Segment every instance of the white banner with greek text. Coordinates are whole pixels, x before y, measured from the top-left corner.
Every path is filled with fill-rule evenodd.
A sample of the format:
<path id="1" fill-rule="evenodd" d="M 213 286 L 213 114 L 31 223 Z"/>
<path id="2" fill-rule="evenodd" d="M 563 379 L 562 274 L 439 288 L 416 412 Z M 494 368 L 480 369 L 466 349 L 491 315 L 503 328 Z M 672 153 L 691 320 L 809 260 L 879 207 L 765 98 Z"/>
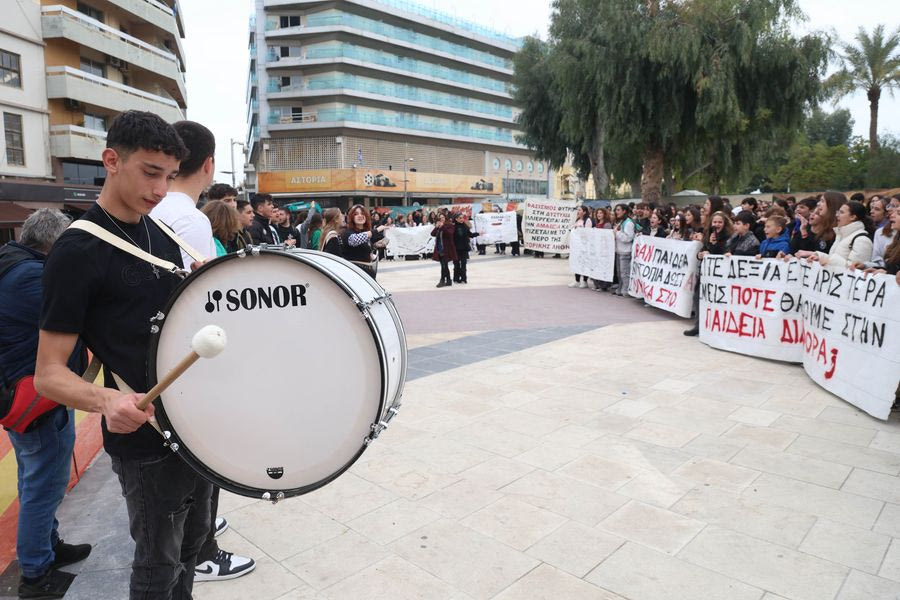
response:
<path id="1" fill-rule="evenodd" d="M 434 237 L 430 235 L 434 228 L 431 224 L 422 226 L 402 228 L 398 227 L 387 228 L 384 233 L 389 242 L 385 250 L 386 254 L 390 256 L 401 256 L 431 253 L 434 248 Z"/>
<path id="2" fill-rule="evenodd" d="M 628 291 L 632 297 L 641 298 L 648 304 L 687 318 L 691 317 L 694 288 L 697 283 L 698 263 L 697 255 L 702 247 L 701 242 L 689 242 L 641 235 L 635 237 L 632 249 L 632 257 L 629 287 Z"/>
<path id="3" fill-rule="evenodd" d="M 609 282 L 613 281 L 615 258 L 615 238 L 612 229 L 574 228 L 571 232 L 569 240 L 570 244 L 569 267 L 571 272 L 580 275 L 586 275 L 592 279 L 600 281 Z"/>
<path id="4" fill-rule="evenodd" d="M 569 234 L 576 216 L 576 201 L 536 201 L 526 200 L 522 226 L 524 247 L 530 250 L 557 253 L 569 253 Z"/>
<path id="5" fill-rule="evenodd" d="M 802 363 L 807 374 L 822 387 L 877 418 L 888 419 L 900 378 L 900 289 L 894 277 L 886 275 L 865 276 L 859 271 L 850 271 L 798 261 L 785 262 L 774 259 L 711 256 L 703 260 L 701 288 L 701 341 L 714 347 L 759 357 Z"/>
<path id="6" fill-rule="evenodd" d="M 516 224 L 516 212 L 491 213 L 483 212 L 475 215 L 474 221 L 475 231 L 479 233 L 477 240 L 478 244 L 488 245 L 498 243 L 508 243 L 518 241 L 518 236 Z"/>

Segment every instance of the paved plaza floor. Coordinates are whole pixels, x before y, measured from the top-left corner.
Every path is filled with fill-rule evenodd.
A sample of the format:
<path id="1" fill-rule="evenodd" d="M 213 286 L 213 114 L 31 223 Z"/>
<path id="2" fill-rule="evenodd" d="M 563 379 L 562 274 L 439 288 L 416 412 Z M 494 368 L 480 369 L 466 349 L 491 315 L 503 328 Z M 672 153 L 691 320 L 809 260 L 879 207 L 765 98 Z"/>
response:
<path id="1" fill-rule="evenodd" d="M 435 290 L 439 268 L 432 262 L 384 263 L 378 279 L 392 292 L 407 328 L 411 360 L 403 407 L 394 423 L 346 474 L 319 491 L 275 505 L 222 492 L 220 511 L 231 527 L 218 539 L 222 548 L 257 559 L 257 571 L 234 581 L 196 584 L 196 599 L 308 600 L 538 600 L 694 600 L 864 600 L 900 599 L 900 424 L 875 420 L 816 386 L 799 367 L 717 351 L 681 334 L 686 322 L 631 300 L 565 286 L 570 280 L 565 260 L 488 256 L 471 262 L 468 285 Z M 92 557 L 71 569 L 79 574 L 67 599 L 126 599 L 131 549 L 123 500 L 104 454 L 60 508 L 62 532 L 67 541 L 96 543 Z"/>

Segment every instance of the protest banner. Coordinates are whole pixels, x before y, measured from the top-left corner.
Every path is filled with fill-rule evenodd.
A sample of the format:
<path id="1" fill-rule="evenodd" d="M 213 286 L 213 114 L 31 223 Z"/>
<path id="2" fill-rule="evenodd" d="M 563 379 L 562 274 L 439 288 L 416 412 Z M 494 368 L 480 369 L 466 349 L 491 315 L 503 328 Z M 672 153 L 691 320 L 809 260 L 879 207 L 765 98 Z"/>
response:
<path id="1" fill-rule="evenodd" d="M 803 350 L 803 365 L 808 375 L 824 388 L 875 417 L 886 420 L 893 404 L 900 376 L 900 287 L 893 276 L 883 275 L 865 277 L 863 273 L 813 264 L 800 263 L 801 273 L 796 293 L 782 302 L 785 309 L 802 317 L 802 327 L 789 338 L 785 331 L 785 341 L 799 343 Z"/>
<path id="2" fill-rule="evenodd" d="M 609 282 L 613 281 L 615 257 L 615 239 L 613 231 L 609 229 L 581 228 L 574 228 L 571 232 L 569 240 L 570 244 L 569 267 L 571 272 L 580 275 L 586 275 L 595 280 Z"/>
<path id="3" fill-rule="evenodd" d="M 525 248 L 530 250 L 557 253 L 569 253 L 569 233 L 574 222 L 576 201 L 536 201 L 526 200 L 522 228 Z"/>
<path id="4" fill-rule="evenodd" d="M 393 256 L 402 256 L 429 253 L 433 251 L 434 245 L 434 237 L 430 235 L 434 227 L 431 225 L 425 225 L 421 226 L 404 228 L 400 227 L 392 227 L 384 230 L 385 236 L 389 241 L 385 251 L 386 255 Z"/>
<path id="5" fill-rule="evenodd" d="M 802 363 L 808 376 L 825 389 L 877 418 L 888 419 L 900 377 L 900 287 L 891 275 L 864 276 L 861 271 L 850 271 L 802 261 L 756 260 L 751 257 L 706 257 L 701 268 L 701 341 L 714 347 L 759 357 Z"/>
<path id="6" fill-rule="evenodd" d="M 641 235 L 634 238 L 632 249 L 632 257 L 630 279 L 628 292 L 632 297 L 641 298 L 648 304 L 686 318 L 691 317 L 694 288 L 697 283 L 698 254 L 702 246 L 700 242 L 688 242 Z"/>
<path id="7" fill-rule="evenodd" d="M 516 224 L 516 212 L 504 212 L 502 213 L 480 213 L 475 216 L 474 226 L 479 235 L 476 239 L 478 244 L 488 245 L 498 243 L 508 243 L 518 241 L 518 236 Z"/>
<path id="8" fill-rule="evenodd" d="M 782 308 L 783 300 L 799 279 L 800 263 L 771 259 L 755 259 L 751 257 L 727 257 L 719 255 L 709 255 L 701 262 L 700 301 L 700 340 L 715 348 L 770 359 L 792 362 L 801 362 L 802 356 L 798 348 L 782 342 L 782 332 L 787 316 Z"/>

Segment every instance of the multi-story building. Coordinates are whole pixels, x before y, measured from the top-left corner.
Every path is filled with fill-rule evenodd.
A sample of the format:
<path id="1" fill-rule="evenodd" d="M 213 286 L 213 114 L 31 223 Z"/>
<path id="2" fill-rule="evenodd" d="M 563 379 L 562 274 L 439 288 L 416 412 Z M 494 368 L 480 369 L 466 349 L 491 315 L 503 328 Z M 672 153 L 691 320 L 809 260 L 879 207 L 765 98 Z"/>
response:
<path id="1" fill-rule="evenodd" d="M 250 68 L 248 86 L 247 188 L 285 199 L 317 199 L 344 206 L 365 200 L 370 206 L 444 202 L 470 199 L 520 200 L 525 197 L 549 197 L 554 182 L 547 164 L 533 159 L 525 147 L 516 142 L 516 110 L 511 94 L 512 58 L 521 41 L 403 0 L 255 0 L 256 8 L 250 22 Z"/>
<path id="2" fill-rule="evenodd" d="M 15 134 L 16 120 L 4 125 L 7 154 L 0 170 L 0 206 L 7 200 L 24 207 L 55 206 L 78 212 L 96 198 L 106 174 L 99 157 L 105 147 L 106 130 L 115 115 L 128 109 L 151 110 L 171 122 L 184 118 L 186 106 L 185 57 L 181 41 L 185 30 L 178 0 L 10 0 L 12 5 L 4 11 L 4 25 L 0 26 L 0 49 L 3 53 L 3 73 L 0 77 L 0 102 L 4 103 L 10 92 L 22 97 L 23 111 L 21 133 Z M 7 75 L 7 61 L 19 67 L 16 75 Z M 21 148 L 10 149 L 10 140 L 21 139 Z M 24 156 L 24 166 L 9 164 L 19 156 Z M 16 27 L 13 31 L 5 31 L 7 21 Z M 6 80 L 18 82 L 19 92 Z"/>

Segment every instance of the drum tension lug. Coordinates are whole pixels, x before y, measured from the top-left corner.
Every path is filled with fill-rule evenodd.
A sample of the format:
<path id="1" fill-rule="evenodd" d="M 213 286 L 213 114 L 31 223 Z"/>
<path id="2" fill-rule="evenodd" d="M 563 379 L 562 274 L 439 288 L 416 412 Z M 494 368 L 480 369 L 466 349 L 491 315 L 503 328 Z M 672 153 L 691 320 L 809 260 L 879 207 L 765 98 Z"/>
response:
<path id="1" fill-rule="evenodd" d="M 273 505 L 277 503 L 285 498 L 284 492 L 278 492 L 273 496 L 271 492 L 264 492 L 261 497 L 263 500 L 270 501 Z"/>

